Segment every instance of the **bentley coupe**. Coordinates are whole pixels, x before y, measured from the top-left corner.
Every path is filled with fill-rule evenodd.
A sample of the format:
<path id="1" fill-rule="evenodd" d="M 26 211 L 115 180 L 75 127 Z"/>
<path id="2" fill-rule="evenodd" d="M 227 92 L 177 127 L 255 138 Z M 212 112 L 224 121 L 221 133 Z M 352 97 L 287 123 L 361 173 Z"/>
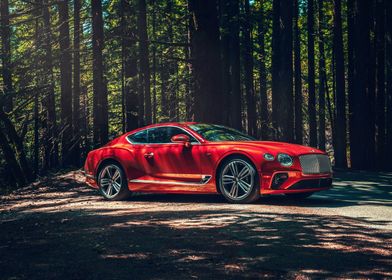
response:
<path id="1" fill-rule="evenodd" d="M 328 189 L 332 184 L 332 172 L 330 160 L 326 153 L 317 149 L 295 144 L 267 141 L 259 141 L 241 132 L 221 125 L 188 122 L 186 123 L 166 123 L 151 125 L 128 132 L 111 141 L 104 146 L 89 153 L 83 167 L 87 185 L 97 189 L 107 200 L 123 200 L 138 192 L 210 194 L 222 194 L 227 201 L 234 203 L 248 203 L 256 201 L 261 195 L 283 194 L 300 199 L 305 198 L 316 192 Z"/>

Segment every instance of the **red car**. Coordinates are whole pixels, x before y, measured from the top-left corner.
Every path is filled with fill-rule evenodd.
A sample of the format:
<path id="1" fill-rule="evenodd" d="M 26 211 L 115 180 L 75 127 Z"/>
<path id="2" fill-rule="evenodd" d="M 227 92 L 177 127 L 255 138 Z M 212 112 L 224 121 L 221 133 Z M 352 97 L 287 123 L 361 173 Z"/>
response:
<path id="1" fill-rule="evenodd" d="M 329 157 L 325 152 L 312 148 L 294 144 L 266 141 L 258 141 L 247 135 L 225 126 L 200 123 L 166 123 L 143 127 L 127 133 L 111 141 L 104 146 L 89 153 L 84 166 L 86 181 L 89 185 L 100 190 L 103 196 L 110 200 L 120 200 L 125 199 L 135 192 L 184 193 L 220 193 L 230 202 L 239 203 L 248 203 L 257 200 L 261 195 L 274 194 L 285 194 L 300 198 L 306 197 L 315 192 L 328 189 L 332 184 L 332 171 Z"/>

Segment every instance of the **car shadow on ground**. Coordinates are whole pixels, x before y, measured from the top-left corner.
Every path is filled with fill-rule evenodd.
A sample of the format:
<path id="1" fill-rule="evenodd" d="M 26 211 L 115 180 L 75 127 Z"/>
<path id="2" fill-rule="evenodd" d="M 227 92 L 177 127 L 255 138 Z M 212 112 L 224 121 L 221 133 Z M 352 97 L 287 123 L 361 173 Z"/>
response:
<path id="1" fill-rule="evenodd" d="M 23 190 L 1 200 L 0 209 L 0 235 L 2 241 L 0 245 L 0 279 L 40 279 L 44 278 L 99 279 L 111 278 L 122 279 L 167 279 L 213 278 L 222 279 L 267 278 L 296 279 L 305 277 L 318 278 L 392 278 L 391 248 L 392 240 L 391 231 L 370 228 L 375 224 L 383 225 L 391 222 L 380 220 L 370 222 L 364 218 L 351 218 L 334 215 L 323 216 L 305 211 L 293 214 L 289 206 L 282 211 L 268 212 L 268 205 L 291 205 L 290 200 L 282 196 L 262 198 L 253 208 L 240 205 L 227 204 L 220 195 L 177 195 L 145 194 L 136 196 L 129 201 L 121 202 L 104 201 L 97 193 L 71 177 L 60 177 Z M 316 197 L 300 202 L 291 202 L 304 206 L 316 204 L 323 205 L 329 199 Z"/>
<path id="2" fill-rule="evenodd" d="M 335 172 L 334 177 L 334 186 L 329 190 L 316 193 L 311 197 L 303 200 L 293 199 L 284 195 L 271 195 L 263 196 L 256 203 L 261 204 L 281 206 L 288 205 L 302 207 L 321 207 L 332 208 L 359 205 L 376 205 L 383 206 L 388 205 L 392 206 L 392 173 L 353 172 Z M 162 194 L 138 194 L 130 199 L 132 201 L 151 201 L 186 203 L 192 202 L 195 203 L 227 203 L 221 195 L 196 195 Z"/>

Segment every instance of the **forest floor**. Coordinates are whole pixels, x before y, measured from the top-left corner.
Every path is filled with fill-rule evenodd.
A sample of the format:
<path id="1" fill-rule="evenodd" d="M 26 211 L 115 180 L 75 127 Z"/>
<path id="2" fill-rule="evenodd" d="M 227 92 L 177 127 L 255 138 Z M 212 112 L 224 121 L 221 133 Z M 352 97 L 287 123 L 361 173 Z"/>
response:
<path id="1" fill-rule="evenodd" d="M 284 279 L 333 278 L 392 278 L 392 173 L 336 172 L 334 186 L 331 190 L 319 193 L 302 202 L 294 201 L 283 196 L 263 197 L 257 204 L 243 205 L 228 204 L 218 195 L 180 195 L 142 194 L 124 202 L 107 202 L 95 191 L 83 184 L 82 177 L 75 171 L 43 179 L 28 187 L 0 197 L 0 279 L 51 279 L 56 278 L 79 279 L 203 279 L 280 278 Z"/>

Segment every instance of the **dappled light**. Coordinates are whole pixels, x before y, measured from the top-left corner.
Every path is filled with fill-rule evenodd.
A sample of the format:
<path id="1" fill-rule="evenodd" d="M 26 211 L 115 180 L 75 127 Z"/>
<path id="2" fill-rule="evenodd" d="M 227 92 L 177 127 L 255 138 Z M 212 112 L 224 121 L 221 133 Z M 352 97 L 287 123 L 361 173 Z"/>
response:
<path id="1" fill-rule="evenodd" d="M 281 277 L 285 278 L 308 277 L 331 277 L 364 278 L 391 277 L 391 258 L 392 244 L 390 210 L 384 220 L 382 215 L 375 221 L 366 216 L 354 217 L 339 212 L 360 205 L 372 207 L 388 203 L 391 192 L 390 184 L 374 179 L 372 185 L 366 184 L 373 192 L 359 187 L 351 190 L 352 178 L 337 174 L 339 184 L 336 188 L 301 202 L 279 196 L 263 197 L 256 204 L 240 205 L 227 204 L 219 195 L 178 195 L 140 194 L 127 201 L 119 202 L 106 201 L 93 190 L 85 187 L 78 174 L 72 172 L 44 180 L 3 198 L 0 210 L 2 244 L 0 248 L 1 255 L 0 270 L 5 271 L 4 277 L 22 276 L 36 276 L 55 277 L 59 275 L 73 277 L 109 277 L 113 274 L 112 267 L 116 266 L 116 275 L 140 278 L 152 278 L 151 266 L 155 267 L 153 275 L 178 279 L 191 276 L 206 277 L 210 275 L 233 278 L 244 277 Z M 384 196 L 376 192 L 382 187 Z M 21 251 L 26 257 L 21 258 Z M 17 257 L 21 262 L 15 263 Z M 347 193 L 343 194 L 342 187 Z"/>

